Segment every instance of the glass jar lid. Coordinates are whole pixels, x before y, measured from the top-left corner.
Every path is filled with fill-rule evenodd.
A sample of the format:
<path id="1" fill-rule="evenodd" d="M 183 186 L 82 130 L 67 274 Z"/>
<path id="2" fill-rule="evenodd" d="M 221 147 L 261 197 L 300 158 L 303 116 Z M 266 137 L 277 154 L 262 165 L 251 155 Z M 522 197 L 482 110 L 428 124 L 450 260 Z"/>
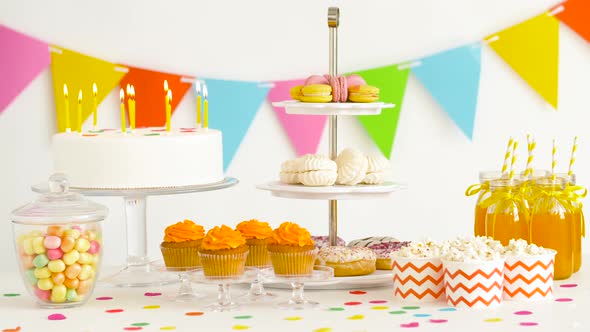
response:
<path id="1" fill-rule="evenodd" d="M 49 179 L 49 192 L 42 195 L 36 200 L 17 209 L 12 211 L 11 218 L 14 223 L 23 224 L 40 224 L 45 225 L 49 224 L 86 223 L 94 222 L 103 220 L 107 217 L 108 210 L 105 206 L 95 203 L 86 199 L 80 194 L 69 191 L 69 182 L 64 174 L 58 173 L 53 175 Z"/>

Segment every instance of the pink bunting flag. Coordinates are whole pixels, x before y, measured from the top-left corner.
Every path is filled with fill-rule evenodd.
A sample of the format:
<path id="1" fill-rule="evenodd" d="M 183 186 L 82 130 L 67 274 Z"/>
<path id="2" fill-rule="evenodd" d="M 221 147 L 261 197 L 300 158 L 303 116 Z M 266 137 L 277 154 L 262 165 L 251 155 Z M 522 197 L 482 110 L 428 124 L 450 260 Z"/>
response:
<path id="1" fill-rule="evenodd" d="M 30 82 L 36 78 L 38 74 L 42 71 L 49 65 L 51 60 L 49 51 L 48 44 L 10 29 L 0 24 L 0 57 L 0 114 L 24 88 L 26 88 Z"/>
<path id="2" fill-rule="evenodd" d="M 295 150 L 297 155 L 312 154 L 316 153 L 318 148 L 327 119 L 327 116 L 301 115 L 287 114 L 283 107 L 273 107 L 274 111 L 287 134 Z M 295 79 L 297 80 L 277 81 L 273 82 L 274 86 L 269 92 L 267 97 L 270 102 L 274 102 L 292 99 L 290 95 L 290 89 L 295 86 L 303 84 L 304 79 Z"/>

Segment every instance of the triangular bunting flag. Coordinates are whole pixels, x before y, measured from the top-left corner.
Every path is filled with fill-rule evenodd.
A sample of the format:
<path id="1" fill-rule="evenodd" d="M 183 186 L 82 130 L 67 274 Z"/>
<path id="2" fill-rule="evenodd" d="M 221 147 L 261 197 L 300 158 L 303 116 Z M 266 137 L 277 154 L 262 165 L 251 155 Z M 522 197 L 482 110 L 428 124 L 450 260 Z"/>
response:
<path id="1" fill-rule="evenodd" d="M 327 116 L 287 114 L 283 107 L 276 107 L 272 106 L 283 128 L 286 132 L 295 150 L 297 155 L 312 154 L 316 153 L 326 124 Z M 297 80 L 279 81 L 274 81 L 274 87 L 270 89 L 267 97 L 270 103 L 291 99 L 290 94 L 290 89 L 297 85 L 301 85 L 305 82 L 302 78 Z"/>
<path id="2" fill-rule="evenodd" d="M 569 0 L 562 4 L 563 10 L 555 15 L 559 20 L 566 24 L 589 42 L 590 42 L 590 1 L 586 0 Z"/>
<path id="3" fill-rule="evenodd" d="M 128 67 L 129 71 L 123 78 L 120 83 L 121 88 L 126 90 L 127 84 L 133 85 L 135 90 L 136 110 L 136 127 L 158 127 L 165 126 L 166 122 L 165 98 L 164 81 L 167 81 L 168 87 L 171 91 L 172 95 L 172 101 L 171 105 L 173 114 L 178 105 L 192 85 L 193 77 L 186 77 L 190 80 L 183 81 L 184 76 L 154 71 L 133 67 Z M 126 92 L 125 97 L 125 102 L 127 103 L 128 96 Z"/>
<path id="4" fill-rule="evenodd" d="M 546 12 L 531 19 L 502 31 L 485 39 L 490 39 L 489 45 L 534 89 L 549 103 L 556 109 L 558 102 L 558 68 L 559 46 L 558 20 Z M 492 41 L 496 34 L 500 39 Z"/>
<path id="5" fill-rule="evenodd" d="M 481 62 L 481 49 L 480 45 L 470 45 L 456 48 L 421 59 L 421 64 L 412 68 L 412 71 L 468 138 L 472 140 L 478 96 Z"/>
<path id="6" fill-rule="evenodd" d="M 125 73 L 123 71 L 114 69 L 118 66 L 112 63 L 65 49 L 55 48 L 51 53 L 52 64 L 51 62 L 55 100 L 56 106 L 58 130 L 61 132 L 65 131 L 65 113 L 64 108 L 65 102 L 63 85 L 67 84 L 69 96 L 68 98 L 70 105 L 70 124 L 72 129 L 76 128 L 78 118 L 76 110 L 79 90 L 82 90 L 83 97 L 82 110 L 82 114 L 83 122 L 92 112 L 93 103 L 92 92 L 92 86 L 95 82 L 98 90 L 97 95 L 97 103 L 100 103 L 117 85 Z"/>
<path id="7" fill-rule="evenodd" d="M 227 169 L 247 132 L 252 122 L 262 103 L 265 99 L 269 90 L 268 86 L 263 85 L 258 82 L 236 81 L 212 79 L 203 79 L 207 86 L 208 92 L 209 114 L 209 127 L 221 130 L 223 134 L 223 153 L 224 169 Z"/>
<path id="8" fill-rule="evenodd" d="M 382 153 L 388 158 L 391 158 L 391 153 L 400 114 L 409 71 L 408 69 L 398 69 L 397 65 L 388 66 L 355 72 L 364 78 L 367 84 L 380 88 L 380 101 L 396 104 L 394 108 L 389 108 L 383 109 L 380 115 L 372 116 L 358 116 L 358 118 Z"/>
<path id="9" fill-rule="evenodd" d="M 48 44 L 10 29 L 0 24 L 0 47 L 2 50 L 0 53 L 0 114 L 16 96 L 50 64 L 50 58 Z"/>

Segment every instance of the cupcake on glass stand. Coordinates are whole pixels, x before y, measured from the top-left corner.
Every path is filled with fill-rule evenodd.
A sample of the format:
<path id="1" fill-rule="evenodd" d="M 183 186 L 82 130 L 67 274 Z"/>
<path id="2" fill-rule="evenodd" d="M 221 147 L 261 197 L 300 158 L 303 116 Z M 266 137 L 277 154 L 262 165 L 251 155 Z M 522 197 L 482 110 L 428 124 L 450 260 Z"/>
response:
<path id="1" fill-rule="evenodd" d="M 272 239 L 272 229 L 268 223 L 252 219 L 240 223 L 236 226 L 236 230 L 240 232 L 245 239 L 249 250 L 249 253 L 246 259 L 246 265 L 259 270 L 271 267 L 271 262 L 267 247 L 267 245 Z M 251 284 L 249 292 L 246 296 L 249 301 L 263 301 L 272 300 L 277 297 L 275 294 L 268 292 L 264 289 L 262 282 L 258 276 Z"/>

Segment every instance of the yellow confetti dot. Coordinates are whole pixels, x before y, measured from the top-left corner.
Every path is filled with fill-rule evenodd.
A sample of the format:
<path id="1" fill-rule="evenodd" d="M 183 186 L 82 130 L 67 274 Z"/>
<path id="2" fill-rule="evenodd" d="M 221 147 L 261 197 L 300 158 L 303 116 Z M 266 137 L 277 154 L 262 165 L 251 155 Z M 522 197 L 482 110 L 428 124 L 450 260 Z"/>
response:
<path id="1" fill-rule="evenodd" d="M 374 306 L 370 309 L 377 310 L 386 310 L 390 308 L 387 306 Z"/>
<path id="2" fill-rule="evenodd" d="M 330 328 L 324 327 L 326 328 L 321 328 L 313 330 L 313 332 L 330 332 L 333 330 Z"/>
<path id="3" fill-rule="evenodd" d="M 362 315 L 354 315 L 349 317 L 346 319 L 353 320 L 360 320 L 364 319 L 364 316 Z"/>
<path id="4" fill-rule="evenodd" d="M 176 327 L 174 326 L 163 326 L 165 327 L 161 327 L 160 330 L 176 330 Z"/>
<path id="5" fill-rule="evenodd" d="M 292 317 L 287 317 L 283 319 L 285 320 L 292 321 L 296 321 L 304 319 L 302 317 L 294 316 Z"/>
<path id="6" fill-rule="evenodd" d="M 500 318 L 487 318 L 489 319 L 485 319 L 484 322 L 500 322 L 503 320 Z"/>
<path id="7" fill-rule="evenodd" d="M 160 307 L 160 305 L 146 305 L 148 306 L 144 306 L 143 309 L 159 309 Z"/>
<path id="8" fill-rule="evenodd" d="M 241 325 L 234 325 L 232 329 L 235 330 L 247 330 L 251 328 L 249 326 Z"/>

